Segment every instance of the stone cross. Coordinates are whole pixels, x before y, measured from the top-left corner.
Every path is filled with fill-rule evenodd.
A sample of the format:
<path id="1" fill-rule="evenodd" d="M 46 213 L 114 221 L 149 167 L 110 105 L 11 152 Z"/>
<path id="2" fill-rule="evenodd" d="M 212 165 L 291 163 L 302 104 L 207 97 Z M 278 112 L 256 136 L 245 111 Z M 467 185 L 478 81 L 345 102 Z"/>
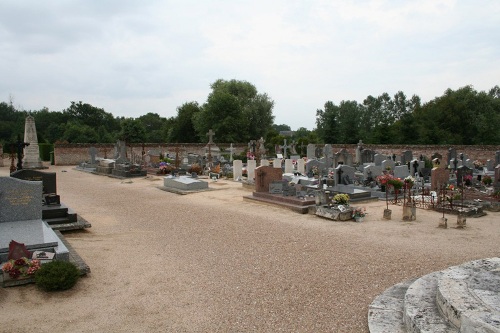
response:
<path id="1" fill-rule="evenodd" d="M 263 158 L 261 157 L 265 156 L 266 151 L 264 143 L 265 143 L 265 141 L 262 136 L 258 141 L 259 145 L 258 150 L 259 154 L 259 158 Z"/>
<path id="2" fill-rule="evenodd" d="M 91 159 L 91 164 L 95 164 L 96 162 L 97 149 L 95 147 L 91 147 L 89 150 L 90 155 Z"/>
<path id="3" fill-rule="evenodd" d="M 178 169 L 180 164 L 179 154 L 180 150 L 180 148 L 179 147 L 175 147 L 174 152 L 176 153 L 175 160 L 175 168 Z"/>
<path id="4" fill-rule="evenodd" d="M 287 157 L 287 149 L 291 147 L 287 145 L 287 141 L 288 140 L 284 139 L 284 145 L 281 146 L 280 144 L 279 148 L 282 149 L 283 149 L 283 158 L 286 159 Z"/>
<path id="5" fill-rule="evenodd" d="M 231 143 L 229 148 L 226 149 L 230 152 L 230 157 L 229 161 L 232 162 L 233 162 L 233 155 L 235 148 L 233 147 L 233 143 Z"/>
<path id="6" fill-rule="evenodd" d="M 212 166 L 212 159 L 211 150 L 211 146 L 213 143 L 213 135 L 215 135 L 215 133 L 211 128 L 207 134 L 205 134 L 209 137 L 209 141 L 207 145 L 208 146 L 208 150 L 207 163 L 208 167 L 211 168 Z"/>
<path id="7" fill-rule="evenodd" d="M 19 134 L 17 140 L 17 141 L 14 145 L 16 148 L 17 146 L 17 155 L 18 161 L 17 166 L 17 170 L 19 170 L 23 169 L 23 165 L 22 161 L 23 157 L 23 151 L 25 147 L 30 145 L 30 143 L 24 142 L 21 141 L 20 136 Z"/>

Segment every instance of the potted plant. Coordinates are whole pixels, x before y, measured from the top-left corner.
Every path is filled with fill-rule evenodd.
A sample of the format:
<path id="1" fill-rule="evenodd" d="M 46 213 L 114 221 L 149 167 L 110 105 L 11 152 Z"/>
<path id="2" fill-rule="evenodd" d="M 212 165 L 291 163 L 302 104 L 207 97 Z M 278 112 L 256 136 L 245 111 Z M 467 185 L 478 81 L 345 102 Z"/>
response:
<path id="1" fill-rule="evenodd" d="M 334 203 L 338 205 L 342 205 L 347 206 L 349 205 L 350 198 L 348 194 L 339 193 L 341 194 L 336 194 L 333 198 Z"/>
<path id="2" fill-rule="evenodd" d="M 362 222 L 364 217 L 365 217 L 367 213 L 366 214 L 366 210 L 363 206 L 363 208 L 355 208 L 352 213 L 352 217 L 357 221 L 355 222 Z"/>
<path id="3" fill-rule="evenodd" d="M 485 175 L 482 179 L 482 181 L 485 186 L 489 186 L 491 185 L 493 181 L 491 176 Z"/>

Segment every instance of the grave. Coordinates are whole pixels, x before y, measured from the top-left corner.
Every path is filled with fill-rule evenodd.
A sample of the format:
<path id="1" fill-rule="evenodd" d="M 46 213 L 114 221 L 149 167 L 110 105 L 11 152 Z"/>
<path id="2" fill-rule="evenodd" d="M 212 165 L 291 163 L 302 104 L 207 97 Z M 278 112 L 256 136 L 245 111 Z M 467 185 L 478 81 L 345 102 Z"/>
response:
<path id="1" fill-rule="evenodd" d="M 52 229 L 65 231 L 70 230 L 75 230 L 92 227 L 90 226 L 92 225 L 82 218 L 79 218 L 75 212 L 61 202 L 58 194 L 57 196 L 56 179 L 56 173 L 52 172 L 44 172 L 36 170 L 27 170 L 23 169 L 15 172 L 10 175 L 11 177 L 29 181 L 41 181 L 43 190 L 42 199 L 42 219 L 50 225 Z"/>
<path id="2" fill-rule="evenodd" d="M 30 115 L 31 116 L 26 117 L 25 124 L 24 142 L 29 144 L 24 148 L 23 167 L 25 169 L 44 169 L 43 165 L 39 155 L 39 148 L 36 129 L 34 118 Z"/>
<path id="3" fill-rule="evenodd" d="M 298 190 L 296 186 L 290 184 L 286 181 L 283 181 L 283 175 L 281 169 L 268 166 L 261 166 L 255 169 L 255 190 L 251 196 L 244 196 L 244 200 L 250 200 L 262 203 L 277 205 L 303 214 L 309 212 L 309 207 L 314 205 L 315 201 L 313 197 L 307 195 L 307 191 L 304 191 L 302 185 Z"/>
<path id="4" fill-rule="evenodd" d="M 186 194 L 192 192 L 196 192 L 209 189 L 209 187 L 207 182 L 200 180 L 196 178 L 192 178 L 191 176 L 174 176 L 171 175 L 164 177 L 164 185 L 162 189 L 167 191 L 176 193 L 181 194 Z"/>
<path id="5" fill-rule="evenodd" d="M 62 241 L 42 218 L 42 182 L 36 181 L 27 181 L 9 177 L 0 177 L 0 261 L 6 261 L 8 256 L 9 244 L 12 240 L 25 244 L 29 251 L 33 251 L 37 250 L 55 253 L 55 259 L 69 261 L 69 251 Z"/>

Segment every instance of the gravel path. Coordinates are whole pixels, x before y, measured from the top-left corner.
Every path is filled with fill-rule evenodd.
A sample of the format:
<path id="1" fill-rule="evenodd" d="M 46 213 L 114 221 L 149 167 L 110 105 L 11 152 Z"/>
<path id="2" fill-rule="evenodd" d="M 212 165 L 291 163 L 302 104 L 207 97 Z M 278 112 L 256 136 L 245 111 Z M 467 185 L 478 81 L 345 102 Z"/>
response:
<path id="1" fill-rule="evenodd" d="M 57 185 L 61 200 L 92 224 L 91 229 L 63 234 L 93 271 L 71 290 L 58 293 L 43 293 L 33 285 L 0 289 L 0 332 L 343 332 L 368 332 L 367 319 L 368 306 L 375 297 L 393 284 L 474 259 L 500 256 L 500 213 L 489 213 L 485 217 L 467 220 L 466 230 L 437 228 L 440 213 L 417 209 L 417 222 L 401 222 L 402 207 L 391 206 L 393 218 L 390 222 L 382 219 L 385 202 L 371 202 L 365 205 L 369 214 L 363 223 L 335 222 L 310 215 L 301 215 L 284 209 L 242 200 L 242 196 L 252 194 L 238 183 L 230 181 L 210 182 L 211 191 L 179 196 L 159 189 L 163 183 L 160 177 L 126 180 L 88 174 L 68 167 L 52 166 L 48 171 L 57 172 Z M 0 176 L 8 175 L 8 167 L 2 167 Z M 450 226 L 456 222 L 456 216 L 448 216 Z"/>

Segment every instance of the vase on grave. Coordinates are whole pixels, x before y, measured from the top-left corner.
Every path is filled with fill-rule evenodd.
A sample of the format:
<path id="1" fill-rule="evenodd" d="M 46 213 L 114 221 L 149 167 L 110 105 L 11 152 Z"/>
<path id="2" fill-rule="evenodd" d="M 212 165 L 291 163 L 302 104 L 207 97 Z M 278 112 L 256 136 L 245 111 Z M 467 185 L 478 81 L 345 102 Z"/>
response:
<path id="1" fill-rule="evenodd" d="M 384 209 L 383 216 L 384 219 L 391 220 L 391 218 L 392 210 L 390 209 Z"/>
<path id="2" fill-rule="evenodd" d="M 447 218 L 442 217 L 442 218 L 439 219 L 439 223 L 438 227 L 441 228 L 446 229 L 447 227 Z"/>
<path id="3" fill-rule="evenodd" d="M 462 213 L 459 213 L 457 217 L 457 228 L 465 228 L 466 226 L 466 215 Z"/>
<path id="4" fill-rule="evenodd" d="M 363 222 L 364 221 L 364 217 L 355 217 L 355 221 L 359 223 L 359 222 Z"/>

